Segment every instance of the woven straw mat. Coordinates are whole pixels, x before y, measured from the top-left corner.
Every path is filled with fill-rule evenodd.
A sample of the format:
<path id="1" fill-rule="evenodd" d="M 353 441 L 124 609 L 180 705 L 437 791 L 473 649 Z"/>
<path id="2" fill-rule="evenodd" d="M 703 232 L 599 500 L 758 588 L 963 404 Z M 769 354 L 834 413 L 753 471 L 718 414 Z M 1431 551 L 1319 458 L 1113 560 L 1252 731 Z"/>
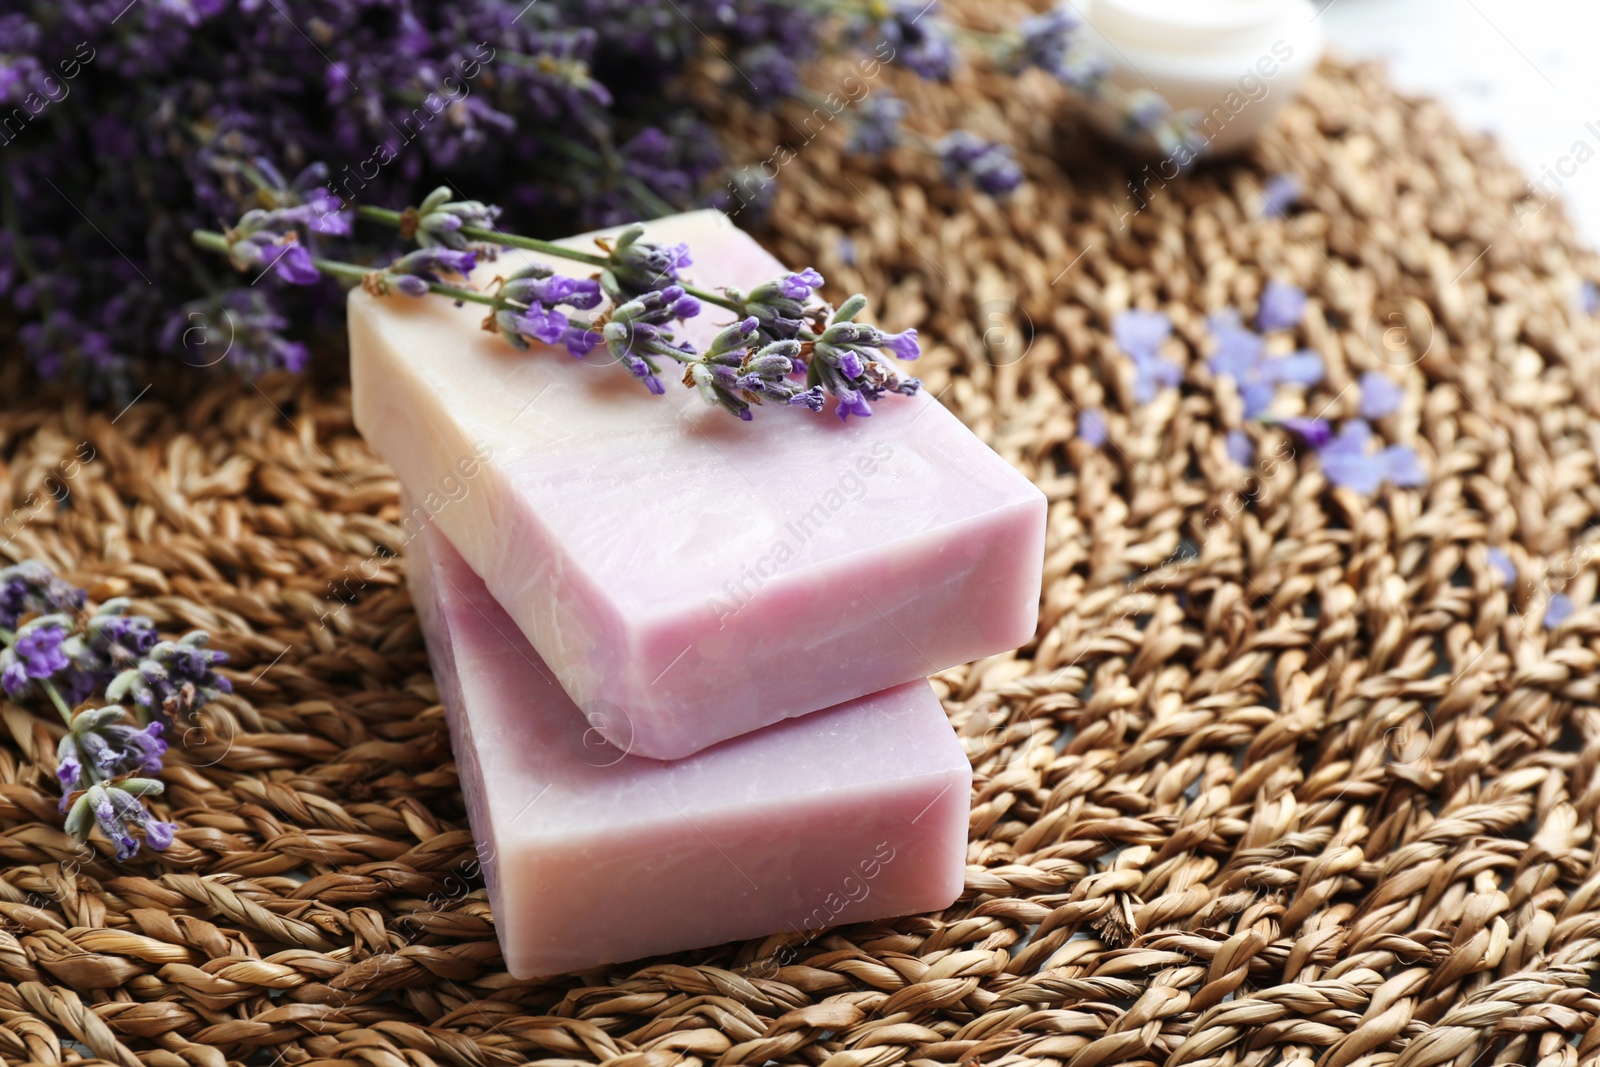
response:
<path id="1" fill-rule="evenodd" d="M 403 579 L 396 482 L 354 431 L 343 386 L 293 379 L 151 391 L 120 416 L 7 386 L 0 502 L 16 509 L 88 441 L 95 454 L 4 549 L 11 558 L 40 557 L 104 597 L 127 593 L 168 632 L 205 626 L 229 654 L 236 688 L 172 754 L 157 809 L 181 825 L 171 849 L 118 865 L 98 839 L 86 854 L 58 829 L 51 721 L 6 704 L 0 759 L 0 1057 L 9 1063 L 430 1065 L 776 1063 L 871 1067 L 899 1064 L 1434 1065 L 1591 1063 L 1600 1049 L 1592 974 L 1600 949 L 1598 615 L 1594 610 L 1600 326 L 1575 308 L 1574 291 L 1597 264 L 1490 143 L 1455 130 L 1436 104 L 1398 99 L 1376 69 L 1328 64 L 1249 158 L 1179 179 L 1129 212 L 1130 164 L 1072 128 L 1051 85 L 965 73 L 954 88 L 904 85 L 919 126 L 1010 129 L 1030 182 L 1007 203 L 947 188 L 930 160 L 903 152 L 878 165 L 845 160 L 830 129 L 787 162 L 765 240 L 787 263 L 817 265 L 833 299 L 864 289 L 885 325 L 923 329 L 927 386 L 1050 496 L 1046 577 L 1037 638 L 1023 650 L 947 671 L 934 680 L 975 769 L 966 891 L 946 912 L 694 951 L 545 981 L 516 982 L 502 970 L 437 697 Z M 1223 432 L 1245 425 L 1236 391 L 1207 372 L 1205 313 L 1232 305 L 1249 317 L 1269 276 L 1305 286 L 1313 303 L 1297 342 L 1324 354 L 1329 377 L 1303 401 L 1308 412 L 1353 417 L 1361 371 L 1385 367 L 1406 396 L 1380 433 L 1419 450 L 1430 483 L 1366 498 L 1332 486 L 1282 431 L 1248 423 L 1264 461 L 1249 473 L 1225 458 Z M 1168 310 L 1186 381 L 1141 406 L 1109 319 L 1130 305 Z M 796 127 L 725 104 L 730 144 L 774 145 Z M 1262 183 L 1288 170 L 1306 191 L 1288 215 L 1261 216 Z M 1107 410 L 1111 440 L 1098 449 L 1074 436 L 1079 407 Z M 1559 590 L 1579 606 L 1562 626 L 1544 627 L 1547 598 Z M 1517 566 L 1510 584 L 1485 556 L 1494 545 Z"/>

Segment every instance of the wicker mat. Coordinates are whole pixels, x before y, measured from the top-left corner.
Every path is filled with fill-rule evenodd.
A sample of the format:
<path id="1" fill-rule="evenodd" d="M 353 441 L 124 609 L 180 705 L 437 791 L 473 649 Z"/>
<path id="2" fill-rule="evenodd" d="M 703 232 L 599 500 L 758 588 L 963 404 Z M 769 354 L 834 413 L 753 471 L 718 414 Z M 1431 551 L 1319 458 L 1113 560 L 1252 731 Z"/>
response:
<path id="1" fill-rule="evenodd" d="M 1600 950 L 1595 573 L 1600 328 L 1573 303 L 1580 276 L 1597 270 L 1554 205 L 1541 209 L 1492 145 L 1454 130 L 1437 105 L 1398 100 L 1376 70 L 1327 66 L 1249 160 L 1209 169 L 1128 203 L 1134 168 L 1056 121 L 1059 99 L 1043 82 L 966 79 L 955 90 L 902 87 L 933 131 L 960 101 L 967 125 L 1007 122 L 1031 182 L 1007 204 L 948 190 L 924 159 L 847 162 L 829 130 L 788 161 L 766 239 L 788 263 L 816 263 L 835 297 L 863 287 L 889 326 L 919 325 L 934 343 L 921 368 L 929 387 L 1052 498 L 1045 592 L 1036 643 L 935 679 L 976 768 L 966 892 L 946 913 L 707 949 L 547 981 L 515 982 L 502 971 L 439 708 L 398 560 L 396 483 L 355 434 L 342 388 L 298 381 L 219 385 L 177 403 L 158 386 L 118 417 L 49 399 L 6 402 L 0 500 L 18 510 L 50 478 L 71 490 L 26 519 L 5 554 L 44 558 L 104 597 L 127 592 L 165 628 L 208 627 L 232 657 L 237 690 L 170 758 L 163 809 L 182 825 L 172 849 L 125 865 L 79 849 L 57 828 L 50 724 L 6 705 L 0 760 L 0 1055 L 6 1062 L 451 1064 L 583 1063 L 1046 1064 L 1576 1064 L 1600 1052 L 1591 969 Z M 1386 364 L 1407 395 L 1384 435 L 1417 446 L 1431 483 L 1366 499 L 1335 487 L 1277 431 L 1252 425 L 1267 462 L 1250 475 L 1224 457 L 1223 431 L 1243 425 L 1237 395 L 1212 381 L 1201 358 L 1206 310 L 1253 305 L 1266 276 L 1303 284 L 1317 309 L 1305 339 L 1329 365 L 1307 408 L 1351 417 L 1359 372 Z M 1187 357 L 1185 385 L 1141 406 L 1106 326 L 1130 302 L 1170 311 Z M 1262 217 L 1260 187 L 1282 170 L 1303 180 L 1299 207 Z M 781 126 L 727 105 L 735 143 L 776 144 Z M 1108 411 L 1111 440 L 1099 449 L 1075 437 L 1078 406 Z M 1543 625 L 1549 594 L 1561 591 L 1580 609 L 1555 629 Z M 1494 545 L 1517 566 L 1511 588 L 1486 553 Z"/>

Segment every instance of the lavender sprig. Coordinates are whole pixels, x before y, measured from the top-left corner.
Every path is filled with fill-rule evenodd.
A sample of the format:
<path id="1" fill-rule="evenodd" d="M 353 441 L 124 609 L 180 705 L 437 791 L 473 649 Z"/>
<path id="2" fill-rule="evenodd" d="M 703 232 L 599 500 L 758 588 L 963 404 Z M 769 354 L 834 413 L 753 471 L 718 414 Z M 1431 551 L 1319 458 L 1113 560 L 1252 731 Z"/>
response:
<path id="1" fill-rule="evenodd" d="M 134 857 L 142 840 L 158 851 L 171 845 L 176 827 L 153 817 L 140 799 L 162 793 L 163 783 L 151 777 L 162 770 L 164 718 L 190 714 L 232 687 L 214 669 L 227 656 L 204 648 L 206 634 L 195 630 L 178 641 L 160 641 L 152 619 L 127 613 L 129 602 L 122 598 L 107 601 L 91 614 L 84 615 L 85 592 L 61 580 L 35 560 L 0 569 L 0 685 L 12 700 L 50 703 L 68 728 L 56 751 L 65 830 L 85 841 L 97 826 L 113 844 L 119 861 Z M 141 726 L 128 721 L 130 712 L 120 703 L 132 696 Z M 88 706 L 98 692 L 110 703 L 103 706 Z"/>
<path id="2" fill-rule="evenodd" d="M 921 355 L 915 329 L 892 334 L 853 320 L 866 308 L 866 297 L 854 295 L 836 312 L 816 296 L 825 279 L 812 268 L 786 274 L 745 291 L 731 287 L 718 294 L 688 284 L 682 273 L 694 264 L 688 245 L 663 245 L 645 240 L 645 227 L 633 225 L 612 239 L 597 239 L 598 253 L 467 224 L 497 218 L 498 209 L 474 201 L 452 202 L 448 189 L 439 189 L 419 207 L 396 211 L 363 205 L 359 217 L 400 229 L 421 243 L 428 232 L 463 246 L 448 247 L 437 239 L 375 271 L 341 261 L 309 256 L 311 270 L 359 282 L 374 296 L 435 294 L 488 307 L 483 326 L 518 349 L 559 344 L 580 359 L 603 342 L 610 355 L 655 395 L 664 394 L 663 361 L 684 365 L 683 381 L 710 403 L 748 422 L 754 406 L 768 401 L 820 412 L 828 394 L 836 398 L 840 417 L 871 415 L 870 403 L 890 393 L 914 395 L 921 382 L 891 371 L 882 354 L 909 361 Z M 524 266 L 486 293 L 472 288 L 468 277 L 482 252 L 465 242 L 484 242 L 544 253 L 594 268 L 590 278 L 567 277 L 541 265 Z M 736 325 L 722 332 L 704 353 L 678 337 L 674 324 L 698 316 L 706 303 L 735 313 Z M 255 218 L 223 234 L 197 230 L 192 237 L 199 246 L 227 254 L 243 267 L 236 249 L 254 233 L 275 233 L 279 218 Z M 576 319 L 561 308 L 592 311 L 605 299 L 610 307 L 588 319 Z M 457 220 L 441 227 L 428 221 L 439 218 Z"/>

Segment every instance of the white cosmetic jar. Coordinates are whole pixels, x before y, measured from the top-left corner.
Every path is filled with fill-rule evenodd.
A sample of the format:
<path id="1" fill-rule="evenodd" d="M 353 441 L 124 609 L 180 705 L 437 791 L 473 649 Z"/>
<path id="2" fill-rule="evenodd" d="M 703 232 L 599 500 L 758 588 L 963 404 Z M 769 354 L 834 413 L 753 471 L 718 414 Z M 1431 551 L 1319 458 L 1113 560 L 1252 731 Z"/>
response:
<path id="1" fill-rule="evenodd" d="M 1296 92 L 1323 52 L 1324 34 L 1313 0 L 1079 0 L 1086 38 L 1108 62 L 1107 81 L 1126 92 L 1155 91 L 1177 112 L 1191 111 L 1197 138 L 1205 144 L 1202 155 L 1224 155 L 1245 149 Z M 1104 107 L 1095 109 L 1095 118 L 1107 131 L 1145 150 L 1158 149 L 1154 139 L 1145 134 L 1129 134 L 1123 121 Z"/>

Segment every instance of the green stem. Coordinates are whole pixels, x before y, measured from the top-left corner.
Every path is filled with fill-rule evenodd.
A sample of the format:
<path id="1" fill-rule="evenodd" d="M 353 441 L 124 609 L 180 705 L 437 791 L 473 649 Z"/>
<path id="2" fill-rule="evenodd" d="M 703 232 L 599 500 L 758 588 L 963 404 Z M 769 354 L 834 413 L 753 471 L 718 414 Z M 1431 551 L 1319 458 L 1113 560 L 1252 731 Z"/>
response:
<path id="1" fill-rule="evenodd" d="M 313 256 L 312 263 L 320 272 L 358 282 L 363 281 L 375 269 L 355 264 Z M 440 283 L 427 283 L 431 292 L 454 299 L 492 307 L 496 305 L 496 299 L 491 295 Z M 191 233 L 192 241 L 199 247 L 225 255 L 229 254 L 229 243 L 224 235 L 213 231 L 196 230 Z"/>
<path id="2" fill-rule="evenodd" d="M 70 729 L 73 718 L 73 714 L 58 690 L 49 678 L 39 680 L 42 686 L 64 721 Z"/>
<path id="3" fill-rule="evenodd" d="M 609 265 L 607 258 L 564 247 L 555 243 L 511 234 L 496 230 L 488 230 L 472 227 L 464 227 L 458 232 L 469 238 L 546 254 L 576 261 L 597 267 L 605 267 Z M 402 212 L 371 206 L 361 206 L 356 209 L 360 217 L 396 228 L 402 225 Z"/>
<path id="4" fill-rule="evenodd" d="M 497 230 L 488 230 L 472 227 L 464 227 L 458 232 L 468 238 L 538 252 L 604 269 L 611 265 L 608 258 L 575 250 L 553 242 L 512 234 Z M 702 301 L 736 312 L 743 310 L 742 305 L 720 294 L 680 283 L 686 294 Z M 402 213 L 388 209 L 362 205 L 357 210 L 360 217 L 397 228 L 402 224 Z"/>

